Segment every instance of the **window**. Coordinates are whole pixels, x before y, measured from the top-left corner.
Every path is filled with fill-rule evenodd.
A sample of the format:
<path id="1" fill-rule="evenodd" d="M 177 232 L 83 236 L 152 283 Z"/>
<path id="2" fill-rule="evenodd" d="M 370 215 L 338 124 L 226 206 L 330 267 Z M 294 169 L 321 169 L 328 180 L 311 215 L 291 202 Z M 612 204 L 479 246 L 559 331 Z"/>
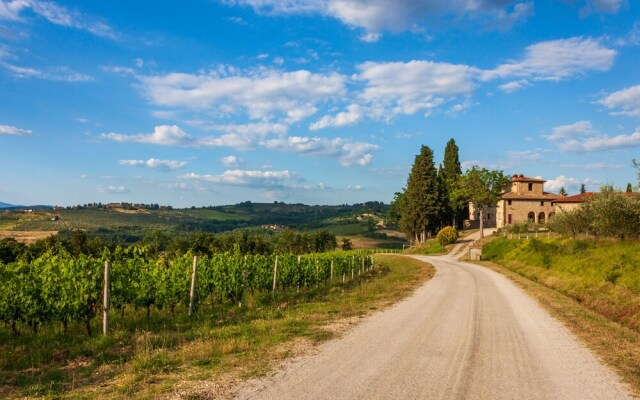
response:
<path id="1" fill-rule="evenodd" d="M 528 190 L 531 191 L 533 190 L 533 183 L 528 183 Z"/>
<path id="2" fill-rule="evenodd" d="M 544 206 L 544 201 L 541 201 L 540 204 L 540 206 Z"/>
<path id="3" fill-rule="evenodd" d="M 511 206 L 512 204 L 512 200 L 508 200 L 508 205 Z"/>
<path id="4" fill-rule="evenodd" d="M 545 214 L 544 212 L 540 212 L 538 216 L 538 223 L 540 224 L 544 224 L 545 222 Z"/>
<path id="5" fill-rule="evenodd" d="M 512 222 L 512 214 L 508 214 L 508 224 L 511 224 Z"/>
<path id="6" fill-rule="evenodd" d="M 533 211 L 528 213 L 528 222 L 535 222 L 535 214 Z"/>

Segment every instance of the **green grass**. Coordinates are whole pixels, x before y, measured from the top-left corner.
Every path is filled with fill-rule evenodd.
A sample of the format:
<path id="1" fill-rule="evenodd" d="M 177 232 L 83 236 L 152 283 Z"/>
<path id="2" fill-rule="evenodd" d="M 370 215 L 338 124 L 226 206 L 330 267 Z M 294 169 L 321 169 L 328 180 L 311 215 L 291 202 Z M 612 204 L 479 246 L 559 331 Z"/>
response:
<path id="1" fill-rule="evenodd" d="M 434 239 L 429 239 L 425 243 L 413 246 L 406 250 L 405 253 L 410 254 L 431 255 L 435 255 L 444 254 L 448 251 L 446 247 L 441 245 L 438 241 Z"/>
<path id="2" fill-rule="evenodd" d="M 233 382 L 266 373 L 283 359 L 337 335 L 342 331 L 334 326 L 345 326 L 371 311 L 385 307 L 404 297 L 433 274 L 433 269 L 425 263 L 395 255 L 380 255 L 375 258 L 379 267 L 350 281 L 302 291 L 280 292 L 274 301 L 268 293 L 247 294 L 241 305 L 207 301 L 192 320 L 188 318 L 184 309 L 178 309 L 174 320 L 165 313 L 153 313 L 148 321 L 143 310 L 127 310 L 124 318 L 112 312 L 112 332 L 108 337 L 96 336 L 90 338 L 84 335 L 82 325 L 72 325 L 70 335 L 63 335 L 61 327 L 46 328 L 36 336 L 21 326 L 21 336 L 13 337 L 8 327 L 0 326 L 0 398 L 55 398 L 68 399 L 153 398 L 174 389 L 175 385 L 206 380 L 224 386 L 224 382 Z M 100 322 L 96 318 L 93 322 L 96 333 Z M 196 392 L 190 398 L 199 398 Z"/>
<path id="3" fill-rule="evenodd" d="M 640 242 L 603 240 L 578 240 L 563 238 L 516 240 L 498 238 L 483 246 L 483 259 L 494 261 L 523 276 L 560 292 L 574 299 L 588 308 L 610 319 L 640 332 Z"/>

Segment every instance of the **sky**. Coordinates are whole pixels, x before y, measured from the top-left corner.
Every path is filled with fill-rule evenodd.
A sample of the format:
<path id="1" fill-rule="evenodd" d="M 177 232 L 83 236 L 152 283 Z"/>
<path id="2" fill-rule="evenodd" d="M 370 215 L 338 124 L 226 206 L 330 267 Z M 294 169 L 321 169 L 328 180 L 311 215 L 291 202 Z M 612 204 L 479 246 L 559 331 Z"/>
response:
<path id="1" fill-rule="evenodd" d="M 546 190 L 557 193 L 562 186 L 573 195 L 583 182 L 593 192 L 605 183 L 624 188 L 628 182 L 638 184 L 632 158 L 640 159 L 640 2 L 633 0 L 296 0 L 74 1 L 0 0 L 0 201 L 16 204 L 68 205 L 118 201 L 166 204 L 180 207 L 231 204 L 243 201 L 336 204 L 391 200 L 404 186 L 415 156 L 424 144 L 434 149 L 436 165 L 441 162 L 447 140 L 456 139 L 463 168 L 478 166 L 547 179 Z"/>

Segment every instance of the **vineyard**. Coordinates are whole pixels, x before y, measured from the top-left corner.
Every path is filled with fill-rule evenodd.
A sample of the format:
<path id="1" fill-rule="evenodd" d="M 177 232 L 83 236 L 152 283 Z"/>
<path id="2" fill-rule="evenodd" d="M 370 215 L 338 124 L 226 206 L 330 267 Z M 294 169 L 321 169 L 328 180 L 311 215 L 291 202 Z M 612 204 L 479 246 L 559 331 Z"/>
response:
<path id="1" fill-rule="evenodd" d="M 87 334 L 92 335 L 92 320 L 104 313 L 103 298 L 108 297 L 107 308 L 123 317 L 128 310 L 146 309 L 147 319 L 152 309 L 173 316 L 179 308 L 183 313 L 187 306 L 195 311 L 203 302 L 236 304 L 241 307 L 245 293 L 270 293 L 273 297 L 284 296 L 290 291 L 298 292 L 310 287 L 325 287 L 350 280 L 373 267 L 370 251 L 319 253 L 300 255 L 247 255 L 237 252 L 198 257 L 191 253 L 172 259 L 152 256 L 147 246 L 131 246 L 124 248 L 118 247 L 112 252 L 105 250 L 101 258 L 82 255 L 73 256 L 64 251 L 44 255 L 30 262 L 17 262 L 0 265 L 0 320 L 10 327 L 14 335 L 26 327 L 36 334 L 41 326 L 60 326 L 66 334 L 70 324 L 84 324 Z M 109 290 L 105 297 L 105 268 L 108 263 L 110 271 Z"/>

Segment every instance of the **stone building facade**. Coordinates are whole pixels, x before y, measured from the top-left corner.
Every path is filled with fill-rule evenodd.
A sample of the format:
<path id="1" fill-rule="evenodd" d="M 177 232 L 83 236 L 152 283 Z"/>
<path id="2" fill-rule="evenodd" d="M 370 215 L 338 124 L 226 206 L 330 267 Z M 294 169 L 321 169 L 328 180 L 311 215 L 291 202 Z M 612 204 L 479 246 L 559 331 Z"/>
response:
<path id="1" fill-rule="evenodd" d="M 485 210 L 485 220 L 482 224 L 486 227 L 496 227 L 500 228 L 508 225 L 529 222 L 543 224 L 555 215 L 555 210 L 553 202 L 558 199 L 562 198 L 560 195 L 544 192 L 543 186 L 546 181 L 542 179 L 527 177 L 521 174 L 511 176 L 511 184 L 502 195 L 495 208 Z M 479 214 L 470 203 L 470 212 L 468 226 L 473 227 L 478 225 Z"/>

